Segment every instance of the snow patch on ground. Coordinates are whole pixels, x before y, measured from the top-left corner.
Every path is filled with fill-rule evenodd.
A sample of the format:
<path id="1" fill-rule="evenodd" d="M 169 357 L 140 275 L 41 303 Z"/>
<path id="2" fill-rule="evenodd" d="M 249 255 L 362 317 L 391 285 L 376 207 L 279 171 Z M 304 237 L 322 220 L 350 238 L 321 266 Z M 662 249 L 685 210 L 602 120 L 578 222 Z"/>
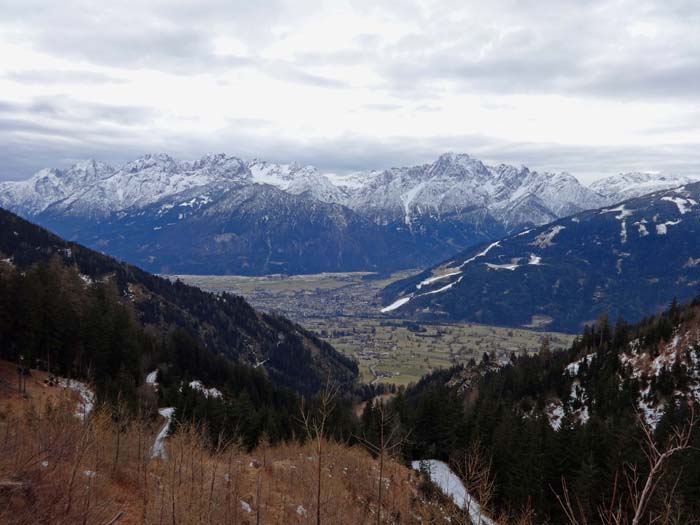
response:
<path id="1" fill-rule="evenodd" d="M 534 254 L 530 254 L 530 256 L 529 260 L 527 264 L 530 265 L 541 265 L 541 260 L 543 259 L 539 256 Z"/>
<path id="2" fill-rule="evenodd" d="M 545 410 L 545 414 L 552 429 L 556 431 L 560 430 L 561 426 L 565 413 L 563 405 L 561 401 L 557 400 L 551 402 L 546 405 Z"/>
<path id="3" fill-rule="evenodd" d="M 674 203 L 677 207 L 680 214 L 683 215 L 689 212 L 692 206 L 699 204 L 695 200 L 678 197 L 670 197 L 666 196 L 661 198 L 662 201 L 666 201 Z"/>
<path id="4" fill-rule="evenodd" d="M 649 233 L 645 225 L 648 222 L 644 219 L 641 220 L 634 223 L 635 226 L 637 226 L 640 237 L 643 237 L 649 235 Z"/>
<path id="5" fill-rule="evenodd" d="M 578 375 L 579 370 L 582 363 L 586 362 L 586 364 L 590 364 L 596 355 L 595 352 L 587 355 L 582 358 L 567 365 L 565 369 L 569 376 L 574 377 Z"/>
<path id="6" fill-rule="evenodd" d="M 190 388 L 200 392 L 207 398 L 214 398 L 219 399 L 223 397 L 221 391 L 213 387 L 212 388 L 208 388 L 203 385 L 201 381 L 197 380 L 194 380 L 189 383 Z"/>
<path id="7" fill-rule="evenodd" d="M 664 223 L 656 225 L 656 233 L 659 235 L 666 235 L 668 230 L 667 227 L 679 224 L 682 220 L 677 220 L 675 221 L 668 221 Z"/>
<path id="8" fill-rule="evenodd" d="M 65 379 L 65 387 L 78 392 L 80 400 L 76 408 L 75 416 L 84 421 L 88 418 L 94 407 L 95 400 L 95 396 L 91 389 L 84 383 L 73 379 Z"/>
<path id="9" fill-rule="evenodd" d="M 511 263 L 505 264 L 500 264 L 484 263 L 488 268 L 496 270 L 508 270 L 513 271 L 519 267 L 518 263 L 522 258 L 515 258 L 511 260 Z"/>
<path id="10" fill-rule="evenodd" d="M 558 225 L 553 227 L 549 230 L 538 235 L 530 244 L 537 246 L 540 248 L 545 248 L 551 246 L 553 242 L 554 237 L 563 230 L 564 230 L 566 226 Z"/>
<path id="11" fill-rule="evenodd" d="M 152 458 L 159 458 L 164 459 L 166 458 L 165 445 L 165 440 L 169 431 L 175 409 L 174 407 L 160 408 L 158 413 L 167 420 L 161 428 L 155 439 L 152 449 Z"/>
<path id="12" fill-rule="evenodd" d="M 453 286 L 458 283 L 462 281 L 462 276 L 460 276 L 457 280 L 442 287 L 438 289 L 423 293 L 418 296 L 419 297 L 426 295 L 441 293 L 449 289 Z"/>
<path id="13" fill-rule="evenodd" d="M 464 261 L 458 268 L 461 269 L 468 264 L 472 262 L 476 259 L 482 257 L 486 255 L 494 248 L 500 246 L 500 242 L 496 241 L 488 246 L 483 250 L 474 256 Z"/>
<path id="14" fill-rule="evenodd" d="M 461 509 L 466 509 L 473 524 L 480 525 L 495 525 L 493 521 L 487 516 L 483 512 L 479 504 L 467 491 L 461 480 L 450 468 L 446 463 L 438 460 L 430 459 L 431 460 L 414 461 L 410 464 L 413 469 L 418 471 L 427 470 L 432 482 Z"/>
<path id="15" fill-rule="evenodd" d="M 405 304 L 410 301 L 411 297 L 410 296 L 408 297 L 404 297 L 397 300 L 393 303 L 388 306 L 381 309 L 381 313 L 387 313 L 393 311 L 397 309 Z"/>
<path id="16" fill-rule="evenodd" d="M 440 275 L 431 277 L 422 281 L 416 285 L 416 288 L 420 290 L 424 286 L 428 285 L 434 282 L 458 275 L 462 272 L 456 271 Z"/>
<path id="17" fill-rule="evenodd" d="M 240 500 L 241 507 L 244 512 L 248 513 L 252 513 L 252 507 L 246 502 L 244 500 Z"/>
<path id="18" fill-rule="evenodd" d="M 407 226 L 410 226 L 411 222 L 410 209 L 410 205 L 417 195 L 423 188 L 427 182 L 421 182 L 402 195 L 400 197 L 404 210 L 404 221 Z"/>
<path id="19" fill-rule="evenodd" d="M 157 381 L 158 371 L 157 369 L 153 371 L 149 373 L 148 373 L 145 379 L 146 384 L 157 386 Z"/>

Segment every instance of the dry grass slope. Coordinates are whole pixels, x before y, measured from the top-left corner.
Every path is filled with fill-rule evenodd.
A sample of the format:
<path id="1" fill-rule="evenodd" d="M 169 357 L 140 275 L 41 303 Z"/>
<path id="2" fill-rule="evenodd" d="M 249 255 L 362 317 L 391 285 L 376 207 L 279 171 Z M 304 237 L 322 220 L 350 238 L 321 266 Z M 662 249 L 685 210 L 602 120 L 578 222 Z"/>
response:
<path id="1" fill-rule="evenodd" d="M 117 424 L 106 411 L 97 411 L 84 423 L 75 417 L 75 397 L 71 392 L 43 386 L 41 372 L 33 371 L 25 399 L 12 390 L 12 367 L 5 364 L 1 375 L 2 395 L 0 402 L 0 523 L 22 525 L 37 524 L 107 524 L 116 517 L 119 525 L 142 523 L 164 524 L 277 524 L 316 523 L 316 502 L 317 459 L 314 445 L 293 443 L 272 447 L 263 445 L 251 453 L 244 452 L 234 443 L 222 444 L 214 451 L 200 429 L 190 428 L 168 438 L 166 460 L 152 458 L 152 443 L 162 421 L 137 417 Z M 324 446 L 322 475 L 321 522 L 331 524 L 377 523 L 378 464 L 364 449 L 328 441 Z M 455 508 L 424 499 L 417 474 L 395 461 L 387 461 L 384 467 L 381 523 L 443 523 Z"/>

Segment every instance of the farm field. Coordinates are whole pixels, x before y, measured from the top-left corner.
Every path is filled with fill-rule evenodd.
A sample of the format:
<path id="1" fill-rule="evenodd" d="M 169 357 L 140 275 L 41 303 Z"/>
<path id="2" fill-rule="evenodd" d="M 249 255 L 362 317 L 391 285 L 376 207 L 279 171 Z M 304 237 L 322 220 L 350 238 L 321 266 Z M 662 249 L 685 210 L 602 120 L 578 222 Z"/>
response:
<path id="1" fill-rule="evenodd" d="M 369 383 L 373 381 L 403 385 L 414 382 L 430 371 L 475 359 L 480 360 L 485 352 L 497 359 L 507 359 L 512 352 L 537 352 L 546 337 L 552 349 L 569 347 L 573 339 L 573 335 L 516 328 L 482 325 L 471 323 L 423 323 L 381 314 L 378 293 L 382 288 L 394 280 L 406 277 L 412 272 L 403 272 L 382 278 L 366 273 L 327 273 L 314 275 L 249 277 L 233 276 L 198 276 L 189 275 L 169 276 L 211 291 L 226 291 L 244 296 L 254 307 L 267 312 L 276 312 L 291 318 L 330 342 L 339 350 L 356 358 L 359 362 L 363 381 Z"/>

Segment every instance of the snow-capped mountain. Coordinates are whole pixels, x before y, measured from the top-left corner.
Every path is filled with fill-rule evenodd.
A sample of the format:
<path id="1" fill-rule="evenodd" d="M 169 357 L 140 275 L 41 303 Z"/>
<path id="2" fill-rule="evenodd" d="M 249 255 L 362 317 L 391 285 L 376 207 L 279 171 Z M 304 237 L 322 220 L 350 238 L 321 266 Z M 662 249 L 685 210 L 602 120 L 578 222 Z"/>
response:
<path id="1" fill-rule="evenodd" d="M 700 230 L 700 182 L 678 188 L 654 193 L 595 210 L 590 210 L 471 249 L 415 277 L 393 284 L 384 290 L 385 313 L 397 312 L 436 319 L 464 320 L 511 325 L 545 325 L 553 329 L 577 331 L 583 323 L 593 321 L 602 313 L 608 313 L 613 320 L 619 314 L 631 322 L 670 302 L 674 296 L 683 299 L 694 296 L 700 284 L 700 246 L 697 241 Z"/>
<path id="2" fill-rule="evenodd" d="M 147 155 L 117 168 L 95 161 L 81 162 L 66 170 L 44 169 L 26 181 L 0 183 L 0 205 L 68 237 L 155 271 L 250 273 L 368 270 L 389 270 L 433 264 L 462 249 L 571 214 L 610 203 L 612 198 L 586 187 L 570 174 L 538 173 L 527 168 L 502 165 L 491 167 L 468 155 L 448 153 L 429 164 L 353 174 L 324 174 L 312 166 L 272 163 L 257 159 L 250 161 L 223 154 L 209 155 L 195 161 L 179 161 L 165 154 Z M 601 185 L 601 191 L 631 191 L 632 179 L 627 183 Z M 169 255 L 168 242 L 179 248 Z"/>
<path id="3" fill-rule="evenodd" d="M 607 200 L 584 186 L 574 177 L 566 173 L 556 174 L 534 172 L 525 167 L 518 168 L 506 165 L 491 167 L 468 155 L 449 153 L 441 156 L 432 164 L 387 170 L 378 174 L 353 193 L 348 203 L 350 207 L 374 218 L 377 223 L 402 223 L 411 229 L 427 218 L 446 220 L 468 214 L 478 220 L 493 219 L 508 232 L 528 224 L 542 224 L 563 216 L 604 204 Z"/>
<path id="4" fill-rule="evenodd" d="M 632 172 L 628 173 L 622 173 L 601 179 L 594 182 L 589 186 L 592 190 L 605 197 L 611 202 L 619 202 L 653 192 L 674 188 L 697 181 L 699 179 L 686 176 L 658 173 L 649 173 Z"/>

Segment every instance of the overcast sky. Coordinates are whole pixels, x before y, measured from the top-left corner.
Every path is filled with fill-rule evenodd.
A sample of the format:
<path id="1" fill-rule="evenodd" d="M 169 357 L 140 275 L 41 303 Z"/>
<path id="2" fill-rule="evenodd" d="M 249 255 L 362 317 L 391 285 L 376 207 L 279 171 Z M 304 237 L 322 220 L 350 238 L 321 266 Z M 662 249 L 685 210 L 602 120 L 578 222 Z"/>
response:
<path id="1" fill-rule="evenodd" d="M 466 152 L 488 162 L 521 163 L 540 170 L 569 171 L 585 181 L 626 170 L 659 171 L 700 175 L 700 9 L 696 0 L 567 1 L 563 0 L 406 1 L 206 0 L 184 1 L 0 0 L 0 179 L 21 179 L 46 166 L 63 167 L 78 159 L 95 158 L 118 164 L 149 152 L 164 152 L 186 160 L 211 152 L 313 164 L 327 171 L 374 169 L 429 161 L 445 151 Z"/>

